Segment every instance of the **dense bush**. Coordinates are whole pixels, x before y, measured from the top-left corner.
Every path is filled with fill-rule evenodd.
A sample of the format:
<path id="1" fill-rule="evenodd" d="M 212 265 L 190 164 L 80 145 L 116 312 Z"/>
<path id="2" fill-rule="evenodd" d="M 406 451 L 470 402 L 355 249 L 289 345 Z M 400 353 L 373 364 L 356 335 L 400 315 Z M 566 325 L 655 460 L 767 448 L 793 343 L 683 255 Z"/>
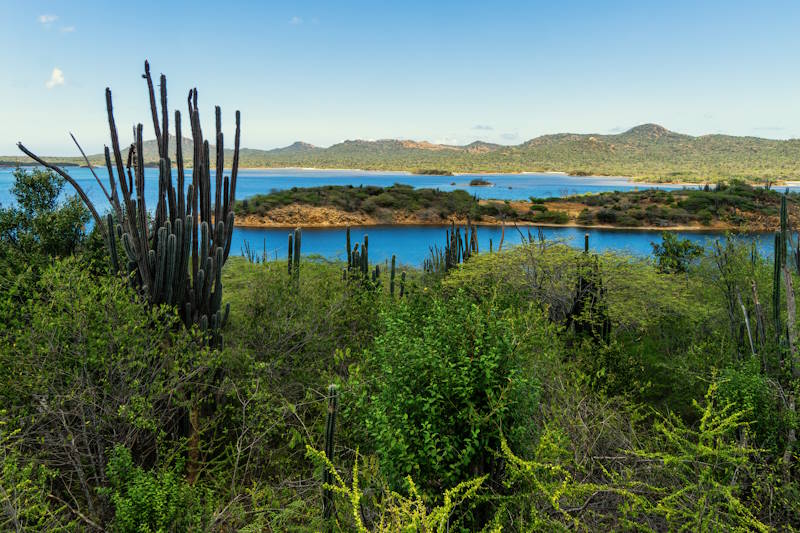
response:
<path id="1" fill-rule="evenodd" d="M 500 311 L 489 304 L 477 305 L 462 294 L 448 300 L 435 300 L 429 308 L 401 305 L 383 316 L 386 331 L 376 338 L 374 347 L 366 353 L 362 378 L 380 385 L 369 387 L 362 401 L 369 405 L 364 422 L 381 462 L 381 468 L 394 490 L 402 490 L 409 475 L 433 494 L 476 476 L 487 474 L 498 476 L 500 466 L 492 458 L 490 450 L 499 451 L 501 434 L 524 446 L 537 430 L 532 424 L 536 408 L 538 384 L 534 366 L 538 351 L 548 351 L 546 324 L 534 319 L 538 327 L 527 331 L 521 328 L 525 320 Z"/>
<path id="2" fill-rule="evenodd" d="M 130 290 L 124 280 L 96 278 L 73 258 L 47 268 L 37 284 L 35 294 L 20 312 L 27 319 L 24 327 L 3 328 L 0 350 L 0 400 L 8 417 L 16 422 L 20 447 L 38 450 L 36 457 L 43 467 L 57 473 L 61 488 L 56 492 L 72 508 L 90 510 L 95 519 L 105 518 L 108 502 L 95 490 L 107 484 L 106 454 L 117 444 L 136 451 L 139 462 L 152 465 L 161 463 L 183 443 L 185 414 L 199 386 L 213 370 L 215 354 L 201 348 L 197 338 L 179 328 L 180 322 L 173 310 L 167 308 L 150 310 Z"/>

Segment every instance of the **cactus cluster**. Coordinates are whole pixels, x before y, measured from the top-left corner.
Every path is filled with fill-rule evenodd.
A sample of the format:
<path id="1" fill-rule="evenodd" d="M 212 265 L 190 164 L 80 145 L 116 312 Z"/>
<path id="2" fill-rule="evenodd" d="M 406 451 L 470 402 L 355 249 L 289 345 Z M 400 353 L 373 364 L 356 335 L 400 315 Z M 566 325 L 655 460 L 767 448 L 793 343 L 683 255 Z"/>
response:
<path id="1" fill-rule="evenodd" d="M 369 267 L 368 244 L 369 244 L 368 235 L 365 235 L 362 243 L 357 243 L 351 248 L 350 226 L 346 227 L 347 265 L 347 278 L 352 279 L 360 276 L 366 280 L 369 274 Z"/>
<path id="2" fill-rule="evenodd" d="M 453 221 L 450 228 L 446 230 L 446 237 L 444 249 L 434 246 L 430 248 L 430 257 L 423 261 L 423 270 L 428 273 L 444 273 L 469 259 L 474 254 L 479 253 L 477 229 L 468 218 L 466 227 L 462 228 L 457 227 Z"/>
<path id="3" fill-rule="evenodd" d="M 369 242 L 368 235 L 365 235 L 362 243 L 357 243 L 351 248 L 350 226 L 346 227 L 347 267 L 344 274 L 345 279 L 351 280 L 358 279 L 365 281 L 370 280 L 374 283 L 380 284 L 380 268 L 377 264 L 374 269 L 370 271 L 369 256 Z"/>
<path id="4" fill-rule="evenodd" d="M 773 274 L 772 309 L 773 321 L 775 325 L 776 342 L 780 342 L 784 334 L 784 330 L 781 320 L 781 289 L 783 273 L 783 269 L 786 264 L 787 258 L 787 241 L 790 237 L 788 220 L 787 199 L 785 194 L 781 196 L 780 213 L 780 230 L 774 234 Z"/>
<path id="5" fill-rule="evenodd" d="M 222 293 L 221 271 L 230 252 L 239 157 L 240 131 L 240 115 L 237 110 L 233 160 L 230 176 L 223 176 L 224 148 L 220 107 L 215 107 L 215 179 L 211 179 L 212 156 L 209 143 L 202 134 L 197 89 L 190 90 L 187 101 L 193 147 L 191 181 L 186 187 L 186 174 L 182 146 L 181 113 L 176 110 L 174 114 L 174 136 L 170 135 L 166 77 L 161 75 L 158 103 L 148 62 L 144 62 L 144 77 L 147 83 L 152 117 L 159 157 L 157 203 L 153 213 L 148 211 L 145 198 L 145 172 L 143 127 L 140 123 L 133 129 L 134 140 L 124 156 L 114 119 L 111 91 L 106 88 L 106 105 L 112 148 L 106 146 L 104 152 L 110 192 L 103 185 L 90 163 L 86 160 L 113 211 L 104 221 L 79 184 L 62 169 L 46 162 L 19 144 L 19 148 L 33 159 L 63 176 L 76 190 L 91 212 L 98 227 L 104 231 L 113 272 L 127 271 L 134 286 L 153 305 L 165 303 L 176 306 L 186 327 L 196 323 L 202 330 L 210 329 L 212 342 L 221 341 L 218 332 L 227 320 L 229 308 L 221 309 Z M 176 179 L 174 183 L 169 147 L 170 137 L 176 141 Z M 126 261 L 122 266 L 117 250 L 118 242 L 122 245 Z"/>
<path id="6" fill-rule="evenodd" d="M 365 234 L 363 242 L 352 245 L 351 238 L 351 228 L 346 226 L 346 250 L 347 264 L 342 273 L 342 280 L 350 282 L 356 281 L 371 289 L 380 289 L 383 284 L 381 277 L 382 270 L 379 264 L 374 265 L 374 268 L 370 268 L 369 257 L 369 237 Z M 391 259 L 389 291 L 392 296 L 395 294 L 397 261 L 394 254 Z M 405 292 L 405 271 L 401 274 L 400 289 L 401 298 Z"/>

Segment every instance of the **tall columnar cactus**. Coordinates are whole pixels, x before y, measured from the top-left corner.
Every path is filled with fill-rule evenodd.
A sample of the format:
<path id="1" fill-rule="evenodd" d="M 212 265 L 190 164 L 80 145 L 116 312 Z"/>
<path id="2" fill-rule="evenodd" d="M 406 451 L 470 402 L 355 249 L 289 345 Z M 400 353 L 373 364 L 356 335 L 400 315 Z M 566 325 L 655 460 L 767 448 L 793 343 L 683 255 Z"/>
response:
<path id="1" fill-rule="evenodd" d="M 365 278 L 367 277 L 369 268 L 368 245 L 368 235 L 365 235 L 362 247 L 361 258 L 361 263 L 360 265 L 362 273 Z"/>
<path id="2" fill-rule="evenodd" d="M 105 147 L 104 153 L 110 191 L 102 183 L 88 159 L 84 157 L 113 212 L 113 216 L 103 220 L 82 187 L 62 168 L 46 162 L 19 143 L 20 150 L 40 164 L 55 171 L 74 187 L 90 211 L 98 228 L 104 232 L 113 272 L 121 270 L 115 242 L 120 238 L 127 260 L 127 270 L 134 286 L 152 305 L 164 303 L 176 306 L 186 327 L 195 324 L 213 328 L 211 339 L 218 339 L 217 330 L 225 324 L 229 308 L 221 309 L 222 294 L 221 271 L 230 251 L 239 160 L 240 130 L 240 115 L 237 110 L 233 157 L 230 176 L 223 176 L 225 157 L 220 108 L 215 107 L 215 177 L 211 179 L 211 146 L 202 133 L 197 89 L 190 90 L 187 101 L 190 127 L 193 144 L 191 182 L 187 188 L 184 157 L 182 149 L 181 114 L 176 110 L 174 114 L 175 134 L 170 135 L 166 76 L 160 76 L 160 94 L 157 100 L 149 65 L 145 61 L 143 77 L 147 84 L 154 130 L 159 157 L 157 202 L 154 211 L 148 211 L 145 195 L 145 172 L 143 126 L 139 123 L 134 129 L 134 140 L 124 156 L 114 119 L 111 90 L 106 88 L 106 107 L 112 148 Z M 175 180 L 169 146 L 170 138 L 176 141 Z"/>
<path id="3" fill-rule="evenodd" d="M 338 391 L 336 385 L 330 384 L 328 390 L 328 401 L 325 434 L 325 453 L 328 460 L 333 464 L 334 456 L 334 447 L 335 433 L 336 415 L 338 407 Z M 323 488 L 323 517 L 328 523 L 329 531 L 333 531 L 331 522 L 334 510 L 333 491 L 328 488 Z M 323 476 L 323 483 L 329 486 L 333 484 L 333 479 L 329 468 L 325 468 Z"/>
<path id="4" fill-rule="evenodd" d="M 391 296 L 394 296 L 395 290 L 396 263 L 396 255 L 393 254 L 391 259 L 390 282 L 390 292 Z"/>
<path id="5" fill-rule="evenodd" d="M 403 297 L 405 293 L 406 277 L 406 273 L 404 270 L 401 274 L 400 285 L 400 290 L 399 297 L 401 298 Z"/>
<path id="6" fill-rule="evenodd" d="M 774 240 L 773 275 L 772 308 L 773 321 L 775 325 L 775 329 L 776 341 L 779 342 L 782 336 L 781 315 L 780 311 L 781 293 L 781 274 L 783 261 L 781 256 L 783 246 L 780 232 L 775 233 Z"/>
<path id="7" fill-rule="evenodd" d="M 287 263 L 287 267 L 288 275 L 290 276 L 292 275 L 293 261 L 293 253 L 294 249 L 293 240 L 293 235 L 290 233 L 288 236 L 288 240 Z"/>
<path id="8" fill-rule="evenodd" d="M 348 270 L 351 266 L 351 239 L 350 226 L 346 226 L 346 254 Z"/>
<path id="9" fill-rule="evenodd" d="M 297 227 L 294 231 L 294 239 L 293 270 L 292 272 L 295 279 L 299 279 L 300 269 L 301 245 L 301 229 Z"/>
<path id="10" fill-rule="evenodd" d="M 585 233 L 584 238 L 584 252 L 587 253 L 589 252 L 589 233 Z"/>
<path id="11" fill-rule="evenodd" d="M 786 265 L 787 254 L 788 224 L 787 199 L 786 194 L 781 195 L 780 214 L 780 228 L 781 250 L 781 266 Z"/>

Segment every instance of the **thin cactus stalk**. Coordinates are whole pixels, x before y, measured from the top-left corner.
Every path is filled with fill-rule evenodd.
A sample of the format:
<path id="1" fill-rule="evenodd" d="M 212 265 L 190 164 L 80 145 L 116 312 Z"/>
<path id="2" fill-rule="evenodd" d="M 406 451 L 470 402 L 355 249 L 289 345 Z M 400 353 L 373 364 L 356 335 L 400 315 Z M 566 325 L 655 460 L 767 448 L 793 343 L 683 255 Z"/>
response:
<path id="1" fill-rule="evenodd" d="M 351 237 L 350 226 L 346 226 L 346 256 L 348 264 L 348 270 L 351 266 Z"/>
<path id="2" fill-rule="evenodd" d="M 404 270 L 401 274 L 400 279 L 400 290 L 399 297 L 401 298 L 403 297 L 405 293 L 406 279 L 406 273 Z"/>
<path id="3" fill-rule="evenodd" d="M 390 282 L 390 292 L 391 296 L 394 296 L 395 290 L 396 263 L 396 255 L 393 254 L 391 259 Z"/>
<path id="4" fill-rule="evenodd" d="M 787 199 L 786 194 L 781 195 L 780 214 L 780 227 L 781 249 L 781 266 L 786 265 L 787 253 L 788 220 L 787 205 Z"/>
<path id="5" fill-rule="evenodd" d="M 325 453 L 328 460 L 333 463 L 334 459 L 334 455 L 336 416 L 338 405 L 338 391 L 336 385 L 330 384 L 328 390 L 328 401 L 325 434 Z M 331 522 L 334 512 L 334 508 L 333 491 L 328 488 L 323 488 L 323 518 L 328 524 L 329 531 L 333 531 Z M 329 469 L 325 468 L 323 476 L 323 484 L 331 486 L 333 483 L 333 477 Z"/>
<path id="6" fill-rule="evenodd" d="M 288 271 L 288 275 L 290 276 L 292 275 L 293 259 L 293 253 L 294 249 L 293 242 L 293 235 L 290 233 L 288 237 L 287 267 Z"/>
<path id="7" fill-rule="evenodd" d="M 782 249 L 781 236 L 781 232 L 776 232 L 774 240 L 773 275 L 772 309 L 773 319 L 775 327 L 776 342 L 780 342 L 782 332 L 780 308 L 781 296 L 781 271 L 782 260 L 781 256 Z"/>
<path id="8" fill-rule="evenodd" d="M 293 269 L 293 273 L 295 280 L 299 279 L 300 269 L 301 245 L 301 229 L 297 227 L 294 231 L 294 240 Z"/>
<path id="9" fill-rule="evenodd" d="M 584 238 L 584 252 L 587 253 L 589 252 L 589 233 L 585 233 Z"/>
<path id="10" fill-rule="evenodd" d="M 361 253 L 361 270 L 364 277 L 366 278 L 368 274 L 369 263 L 368 254 L 368 235 L 365 235 Z"/>
<path id="11" fill-rule="evenodd" d="M 166 76 L 160 75 L 158 100 L 148 62 L 144 62 L 144 76 L 147 84 L 154 130 L 159 154 L 157 199 L 154 211 L 148 211 L 145 196 L 145 172 L 143 126 L 139 123 L 134 129 L 134 140 L 124 156 L 114 118 L 111 90 L 107 88 L 105 95 L 111 145 L 103 150 L 110 188 L 103 185 L 90 162 L 85 159 L 113 212 L 104 221 L 82 187 L 62 168 L 46 162 L 19 143 L 20 150 L 40 164 L 56 172 L 72 185 L 91 213 L 97 226 L 104 234 L 112 270 L 121 271 L 116 241 L 121 240 L 133 286 L 153 305 L 164 303 L 176 305 L 185 325 L 198 324 L 203 329 L 218 329 L 225 321 L 219 319 L 222 288 L 220 272 L 229 255 L 233 228 L 240 141 L 240 115 L 237 110 L 233 158 L 230 176 L 224 176 L 224 151 L 220 108 L 216 108 L 215 155 L 216 169 L 212 192 L 210 147 L 202 132 L 196 89 L 190 90 L 187 102 L 193 147 L 191 184 L 185 187 L 185 167 L 181 141 L 181 113 L 176 110 L 174 114 L 175 136 L 170 136 Z M 169 147 L 170 137 L 176 140 L 176 184 L 173 180 Z M 215 330 L 210 338 L 219 338 Z"/>

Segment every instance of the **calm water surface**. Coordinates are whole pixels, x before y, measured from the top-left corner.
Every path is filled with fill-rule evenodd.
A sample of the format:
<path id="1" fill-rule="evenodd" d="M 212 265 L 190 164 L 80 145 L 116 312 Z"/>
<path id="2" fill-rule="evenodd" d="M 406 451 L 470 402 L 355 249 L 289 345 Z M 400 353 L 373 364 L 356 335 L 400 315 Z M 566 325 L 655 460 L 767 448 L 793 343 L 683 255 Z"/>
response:
<path id="1" fill-rule="evenodd" d="M 440 176 L 423 176 L 400 172 L 384 172 L 341 170 L 260 169 L 240 171 L 237 188 L 237 198 L 297 187 L 312 187 L 328 185 L 365 185 L 388 186 L 399 182 L 419 188 L 437 188 L 444 191 L 463 189 L 482 198 L 515 200 L 533 197 L 556 197 L 575 194 L 633 190 L 651 188 L 675 189 L 681 186 L 634 183 L 625 178 L 605 177 L 579 177 L 556 174 L 480 174 L 481 178 L 493 183 L 492 187 L 469 187 L 469 181 L 476 175 Z M 370 236 L 370 258 L 374 261 L 385 261 L 395 253 L 402 264 L 419 265 L 427 255 L 430 246 L 444 244 L 444 228 L 429 226 L 379 226 L 351 229 L 353 242 L 360 241 L 366 232 Z M 640 256 L 649 255 L 652 250 L 651 242 L 661 241 L 659 232 L 568 228 L 544 228 L 547 238 L 561 239 L 575 246 L 583 246 L 583 234 L 589 232 L 592 249 L 597 251 L 618 250 Z M 285 257 L 288 231 L 284 229 L 236 228 L 231 253 L 242 253 L 245 241 L 260 254 L 265 248 L 271 258 Z M 303 254 L 315 254 L 332 259 L 344 259 L 345 237 L 343 229 L 324 229 L 306 228 L 303 233 Z M 109 208 L 100 188 L 87 168 L 72 167 L 67 170 L 82 186 L 101 212 Z M 13 168 L 0 168 L 0 206 L 12 203 Z M 490 238 L 496 247 L 500 239 L 501 228 L 482 227 L 478 230 L 480 250 L 488 250 Z M 150 168 L 145 171 L 146 180 L 145 191 L 149 207 L 154 206 L 157 189 L 157 169 Z M 684 237 L 703 243 L 720 235 L 715 233 L 683 232 Z M 769 251 L 771 235 L 750 234 L 744 238 L 755 240 L 765 252 Z M 507 228 L 504 247 L 520 243 L 521 235 L 513 228 Z M 108 188 L 105 171 L 98 170 L 98 174 Z M 71 195 L 71 188 L 67 185 L 64 190 Z"/>

